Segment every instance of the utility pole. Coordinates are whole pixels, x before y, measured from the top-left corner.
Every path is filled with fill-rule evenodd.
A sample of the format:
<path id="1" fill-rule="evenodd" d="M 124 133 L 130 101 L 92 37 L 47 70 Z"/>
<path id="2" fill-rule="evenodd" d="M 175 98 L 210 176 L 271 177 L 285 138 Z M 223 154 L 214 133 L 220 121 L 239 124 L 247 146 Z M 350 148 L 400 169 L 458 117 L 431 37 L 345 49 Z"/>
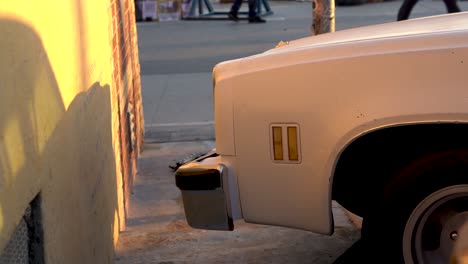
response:
<path id="1" fill-rule="evenodd" d="M 335 4 L 334 0 L 313 0 L 313 22 L 311 28 L 311 32 L 315 35 L 331 32 L 335 32 Z"/>

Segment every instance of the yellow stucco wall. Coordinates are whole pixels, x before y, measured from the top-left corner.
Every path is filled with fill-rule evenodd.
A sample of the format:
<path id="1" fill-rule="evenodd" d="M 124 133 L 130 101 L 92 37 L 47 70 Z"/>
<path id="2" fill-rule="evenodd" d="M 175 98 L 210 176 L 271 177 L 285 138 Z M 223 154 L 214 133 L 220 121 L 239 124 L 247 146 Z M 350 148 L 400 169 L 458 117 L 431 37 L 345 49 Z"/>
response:
<path id="1" fill-rule="evenodd" d="M 40 192 L 42 200 L 45 257 L 46 263 L 110 263 L 113 257 L 113 244 L 118 236 L 119 220 L 122 216 L 122 184 L 119 172 L 118 137 L 113 125 L 118 119 L 112 94 L 112 68 L 110 0 L 26 0 L 20 1 L 0 0 L 0 252 L 4 248 L 30 201 Z"/>

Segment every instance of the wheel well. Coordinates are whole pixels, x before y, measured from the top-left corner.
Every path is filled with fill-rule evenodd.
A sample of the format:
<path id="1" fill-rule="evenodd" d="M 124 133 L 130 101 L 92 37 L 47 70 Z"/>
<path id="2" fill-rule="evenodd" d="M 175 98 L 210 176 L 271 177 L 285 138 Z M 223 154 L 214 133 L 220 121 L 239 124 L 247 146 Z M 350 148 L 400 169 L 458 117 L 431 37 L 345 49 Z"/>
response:
<path id="1" fill-rule="evenodd" d="M 354 214 L 365 217 L 371 209 L 378 205 L 385 187 L 396 180 L 395 175 L 413 160 L 424 155 L 453 149 L 468 148 L 468 124 L 416 124 L 384 128 L 368 133 L 354 140 L 341 154 L 337 163 L 333 177 L 332 198 Z"/>

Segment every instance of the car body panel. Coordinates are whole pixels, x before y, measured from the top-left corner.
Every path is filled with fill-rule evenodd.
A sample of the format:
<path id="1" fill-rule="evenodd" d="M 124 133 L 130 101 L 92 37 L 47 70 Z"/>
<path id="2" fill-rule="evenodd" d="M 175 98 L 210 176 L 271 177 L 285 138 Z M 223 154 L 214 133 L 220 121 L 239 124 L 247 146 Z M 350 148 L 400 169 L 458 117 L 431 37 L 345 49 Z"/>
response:
<path id="1" fill-rule="evenodd" d="M 247 222 L 290 227 L 330 235 L 333 231 L 331 207 L 331 190 L 334 168 L 341 152 L 353 140 L 361 135 L 377 129 L 398 125 L 441 122 L 468 122 L 468 12 L 350 30 L 294 41 L 289 44 L 258 55 L 219 64 L 214 68 L 216 135 L 218 153 L 235 159 L 235 179 L 237 183 L 242 216 Z M 271 124 L 298 124 L 300 131 L 301 162 L 296 164 L 274 162 L 271 157 Z"/>

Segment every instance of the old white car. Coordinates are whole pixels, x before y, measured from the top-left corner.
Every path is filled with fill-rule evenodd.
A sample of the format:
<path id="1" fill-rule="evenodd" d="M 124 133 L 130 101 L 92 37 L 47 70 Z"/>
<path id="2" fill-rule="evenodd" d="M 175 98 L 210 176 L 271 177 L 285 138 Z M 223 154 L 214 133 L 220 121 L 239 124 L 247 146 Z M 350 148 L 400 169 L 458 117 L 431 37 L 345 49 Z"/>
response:
<path id="1" fill-rule="evenodd" d="M 208 229 L 233 230 L 233 219 L 243 218 L 246 222 L 287 227 L 331 235 L 334 229 L 331 205 L 333 199 L 353 213 L 363 217 L 363 238 L 381 258 L 374 263 L 448 263 L 461 226 L 468 221 L 468 13 L 459 13 L 353 29 L 295 40 L 257 55 L 221 63 L 213 69 L 215 109 L 216 150 L 183 166 L 176 171 L 176 183 L 182 192 L 186 217 L 191 227 Z"/>

